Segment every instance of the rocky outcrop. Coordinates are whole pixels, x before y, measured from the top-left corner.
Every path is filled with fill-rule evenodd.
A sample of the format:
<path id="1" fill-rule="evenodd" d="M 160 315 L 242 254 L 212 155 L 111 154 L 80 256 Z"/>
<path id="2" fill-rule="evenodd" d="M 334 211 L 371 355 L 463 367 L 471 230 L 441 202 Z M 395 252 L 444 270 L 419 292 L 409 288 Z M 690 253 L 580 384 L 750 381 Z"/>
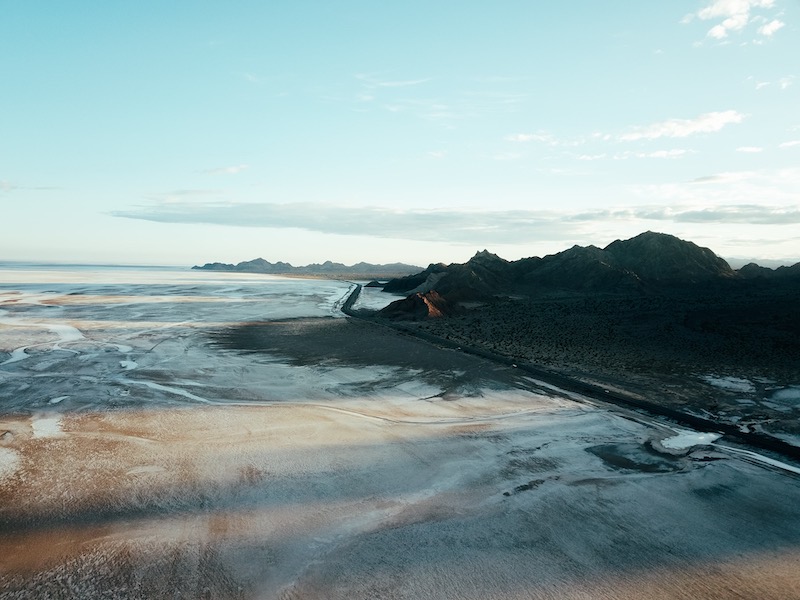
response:
<path id="1" fill-rule="evenodd" d="M 452 304 L 435 291 L 424 293 L 414 293 L 403 299 L 393 302 L 386 307 L 377 312 L 377 316 L 390 319 L 411 320 L 423 320 L 431 318 L 438 318 L 451 315 L 453 311 Z"/>

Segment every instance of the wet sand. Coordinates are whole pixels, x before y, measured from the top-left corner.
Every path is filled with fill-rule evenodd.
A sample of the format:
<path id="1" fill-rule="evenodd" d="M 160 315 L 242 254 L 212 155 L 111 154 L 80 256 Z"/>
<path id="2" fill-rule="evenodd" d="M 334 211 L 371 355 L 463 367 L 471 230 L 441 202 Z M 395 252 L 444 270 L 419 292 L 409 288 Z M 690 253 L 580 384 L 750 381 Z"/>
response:
<path id="1" fill-rule="evenodd" d="M 674 428 L 554 390 L 507 368 L 365 323 L 326 317 L 259 322 L 245 305 L 209 306 L 176 309 L 172 324 L 193 313 L 195 322 L 158 328 L 125 319 L 119 310 L 92 328 L 68 308 L 57 316 L 86 336 L 53 349 L 41 331 L 27 333 L 48 346 L 29 348 L 27 358 L 0 366 L 4 410 L 0 418 L 0 598 L 643 598 L 790 598 L 800 596 L 800 478 L 711 445 L 660 453 L 658 440 L 676 435 Z M 0 345 L 10 357 L 18 340 L 6 326 L 0 330 Z"/>

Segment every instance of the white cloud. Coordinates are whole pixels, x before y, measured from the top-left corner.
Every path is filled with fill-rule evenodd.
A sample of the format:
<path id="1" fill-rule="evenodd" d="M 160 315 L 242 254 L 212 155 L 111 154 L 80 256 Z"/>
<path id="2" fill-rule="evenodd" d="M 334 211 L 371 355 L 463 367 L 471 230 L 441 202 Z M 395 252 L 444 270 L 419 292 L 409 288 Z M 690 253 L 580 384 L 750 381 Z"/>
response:
<path id="1" fill-rule="evenodd" d="M 707 36 L 719 40 L 726 39 L 731 32 L 741 32 L 752 23 L 766 20 L 760 16 L 754 17 L 752 13 L 756 10 L 774 8 L 775 0 L 715 0 L 697 12 L 694 16 L 704 21 L 713 20 L 721 20 L 707 31 Z M 785 24 L 776 19 L 758 28 L 758 32 L 765 36 L 771 36 Z M 693 21 L 689 14 L 680 22 L 687 24 Z"/>
<path id="2" fill-rule="evenodd" d="M 760 90 L 770 85 L 770 82 L 758 82 L 757 84 L 756 82 L 755 88 L 756 90 Z"/>
<path id="3" fill-rule="evenodd" d="M 779 84 L 782 91 L 788 88 L 792 83 L 794 79 L 794 76 L 787 76 L 789 77 L 784 77 L 779 80 Z"/>
<path id="4" fill-rule="evenodd" d="M 779 148 L 788 148 L 793 147 L 800 146 L 800 140 L 791 140 L 793 141 L 789 141 L 779 144 Z"/>
<path id="5" fill-rule="evenodd" d="M 18 187 L 10 181 L 6 180 L 0 180 L 0 192 L 10 192 Z"/>
<path id="6" fill-rule="evenodd" d="M 608 156 L 604 153 L 600 154 L 596 154 L 592 155 L 583 154 L 578 156 L 578 160 L 589 161 L 600 160 L 605 158 Z"/>
<path id="7" fill-rule="evenodd" d="M 796 204 L 755 205 L 746 202 L 734 203 L 726 201 L 716 203 L 696 198 L 665 204 L 581 211 L 551 210 L 406 210 L 372 206 L 356 207 L 316 203 L 232 203 L 204 202 L 191 205 L 158 203 L 152 206 L 113 212 L 112 216 L 165 223 L 206 224 L 248 228 L 299 229 L 320 233 L 350 236 L 370 235 L 383 238 L 438 242 L 482 246 L 486 244 L 529 244 L 531 240 L 557 240 L 572 239 L 584 229 L 615 223 L 650 221 L 712 225 L 800 225 L 800 211 Z M 659 200 L 671 191 L 658 188 Z M 651 194 L 646 201 L 653 202 L 652 189 Z"/>
<path id="8" fill-rule="evenodd" d="M 723 25 L 717 25 L 708 31 L 708 36 L 717 39 L 722 39 L 727 37 L 727 31 Z"/>
<path id="9" fill-rule="evenodd" d="M 735 150 L 738 152 L 747 153 L 759 153 L 763 151 L 763 147 L 745 146 L 741 146 L 743 147 L 739 147 Z"/>
<path id="10" fill-rule="evenodd" d="M 622 141 L 635 141 L 643 139 L 656 139 L 664 137 L 673 138 L 680 138 L 702 133 L 713 133 L 719 131 L 727 125 L 741 123 L 745 115 L 734 110 L 705 113 L 693 119 L 673 119 L 634 129 L 632 132 L 619 136 Z"/>
<path id="11" fill-rule="evenodd" d="M 249 168 L 249 165 L 245 164 L 235 165 L 236 166 L 222 167 L 212 168 L 201 171 L 206 174 L 237 174 Z"/>
<path id="12" fill-rule="evenodd" d="M 781 21 L 776 19 L 762 26 L 758 30 L 759 33 L 765 36 L 769 37 L 786 25 Z"/>

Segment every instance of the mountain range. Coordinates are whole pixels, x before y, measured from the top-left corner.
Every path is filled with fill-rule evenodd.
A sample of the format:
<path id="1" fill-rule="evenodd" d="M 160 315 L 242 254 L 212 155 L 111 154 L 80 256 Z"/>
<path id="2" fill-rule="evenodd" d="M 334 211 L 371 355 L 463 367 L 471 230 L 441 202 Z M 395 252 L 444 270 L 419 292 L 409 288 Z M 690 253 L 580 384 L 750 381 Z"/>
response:
<path id="1" fill-rule="evenodd" d="M 604 248 L 576 246 L 548 256 L 509 261 L 483 250 L 463 264 L 433 264 L 419 273 L 389 281 L 384 290 L 406 296 L 375 313 L 361 312 L 358 316 L 379 321 L 428 340 L 499 360 L 514 367 L 524 366 L 538 373 L 564 375 L 568 380 L 589 383 L 607 392 L 613 391 L 751 433 L 765 433 L 800 440 L 800 422 L 797 397 L 800 386 L 800 263 L 772 270 L 751 263 L 736 270 L 709 249 L 662 233 L 646 232 L 630 239 L 615 241 Z"/>
<path id="2" fill-rule="evenodd" d="M 603 248 L 592 246 L 576 246 L 552 255 L 508 261 L 485 250 L 477 253 L 464 264 L 431 264 L 421 272 L 390 280 L 383 291 L 400 294 L 424 296 L 436 291 L 434 317 L 450 312 L 445 305 L 474 301 L 485 301 L 501 296 L 549 297 L 580 294 L 642 294 L 678 291 L 688 292 L 713 288 L 760 285 L 764 282 L 800 281 L 800 263 L 772 270 L 752 263 L 736 270 L 711 250 L 667 234 L 648 231 L 628 240 L 618 240 Z M 389 305 L 383 315 L 395 317 L 403 315 L 399 305 Z M 412 313 L 419 318 L 418 306 Z"/>
<path id="3" fill-rule="evenodd" d="M 192 269 L 201 270 L 237 272 L 284 275 L 296 275 L 338 277 L 349 277 L 363 279 L 390 279 L 419 271 L 420 267 L 401 263 L 383 264 L 373 264 L 361 262 L 350 266 L 335 262 L 327 261 L 321 264 L 316 263 L 297 267 L 285 262 L 272 263 L 262 258 L 233 264 L 216 262 L 192 267 Z"/>

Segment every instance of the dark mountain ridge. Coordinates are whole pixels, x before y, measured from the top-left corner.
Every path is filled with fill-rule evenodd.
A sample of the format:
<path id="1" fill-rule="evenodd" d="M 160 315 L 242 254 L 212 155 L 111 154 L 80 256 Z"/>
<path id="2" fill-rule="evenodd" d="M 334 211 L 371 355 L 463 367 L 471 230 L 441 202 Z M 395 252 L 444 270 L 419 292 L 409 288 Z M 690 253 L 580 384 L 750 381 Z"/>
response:
<path id="1" fill-rule="evenodd" d="M 412 295 L 377 312 L 377 317 L 405 322 L 391 325 L 476 354 L 502 358 L 508 365 L 532 367 L 541 372 L 564 374 L 571 380 L 591 383 L 606 391 L 619 390 L 643 400 L 711 420 L 750 433 L 800 437 L 796 395 L 800 374 L 800 265 L 771 270 L 750 263 L 737 271 L 710 250 L 668 235 L 647 232 L 628 240 L 617 240 L 604 248 L 576 246 L 555 254 L 509 262 L 483 251 L 462 265 L 432 265 L 423 272 L 389 282 L 387 288 L 398 292 L 416 286 Z"/>
<path id="2" fill-rule="evenodd" d="M 726 289 L 758 281 L 800 281 L 800 264 L 773 270 L 750 265 L 737 272 L 711 250 L 667 234 L 648 231 L 627 240 L 617 240 L 602 249 L 595 246 L 576 246 L 542 258 L 535 257 L 507 261 L 485 250 L 478 253 L 464 264 L 432 264 L 422 272 L 388 281 L 384 291 L 404 294 L 436 292 L 451 305 L 465 301 L 487 301 L 500 296 L 550 297 L 579 294 L 639 294 L 676 292 L 687 293 Z"/>

